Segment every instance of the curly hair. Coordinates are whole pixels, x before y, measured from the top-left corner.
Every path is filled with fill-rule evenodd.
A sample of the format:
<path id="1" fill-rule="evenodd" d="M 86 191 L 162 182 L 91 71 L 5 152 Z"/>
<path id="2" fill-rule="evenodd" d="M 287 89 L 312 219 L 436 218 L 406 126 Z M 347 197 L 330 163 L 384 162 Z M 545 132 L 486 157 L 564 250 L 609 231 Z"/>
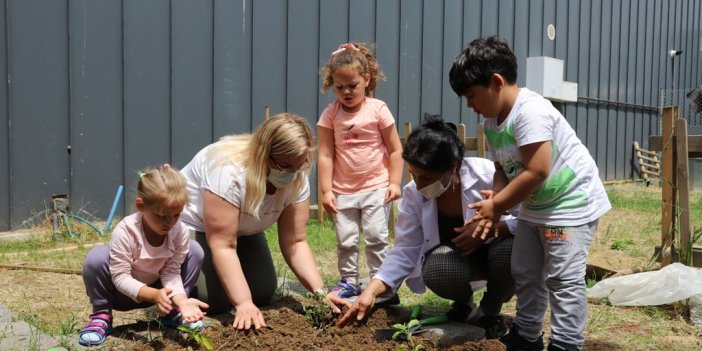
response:
<path id="1" fill-rule="evenodd" d="M 322 78 L 322 93 L 326 93 L 334 84 L 333 75 L 338 69 L 347 68 L 351 67 L 357 71 L 360 76 L 369 76 L 369 84 L 365 91 L 367 97 L 376 90 L 378 82 L 385 80 L 385 77 L 376 59 L 372 50 L 373 47 L 361 42 L 353 42 L 352 45 L 359 50 L 347 49 L 343 49 L 344 45 L 332 54 L 327 65 L 323 66 L 321 70 Z"/>

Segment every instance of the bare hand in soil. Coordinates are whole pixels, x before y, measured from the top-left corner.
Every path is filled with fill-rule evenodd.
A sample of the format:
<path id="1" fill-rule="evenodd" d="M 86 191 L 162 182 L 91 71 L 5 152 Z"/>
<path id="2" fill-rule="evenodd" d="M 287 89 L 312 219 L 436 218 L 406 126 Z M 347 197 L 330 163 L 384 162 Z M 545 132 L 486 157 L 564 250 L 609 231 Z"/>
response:
<path id="1" fill-rule="evenodd" d="M 375 300 L 374 294 L 371 291 L 367 290 L 360 295 L 349 309 L 339 321 L 338 324 L 339 327 L 343 327 L 350 323 L 354 321 L 362 321 L 365 317 L 367 312 L 370 312 L 374 304 Z"/>
<path id="2" fill-rule="evenodd" d="M 336 292 L 331 292 L 326 295 L 325 299 L 328 305 L 330 306 L 333 313 L 337 314 L 341 313 L 341 309 L 337 306 L 345 306 L 349 308 L 352 306 L 349 302 L 342 298 L 337 295 Z"/>
<path id="3" fill-rule="evenodd" d="M 254 329 L 258 329 L 262 327 L 266 327 L 262 312 L 254 305 L 252 301 L 248 301 L 236 306 L 236 312 L 233 324 L 232 326 L 237 329 L 242 329 L 249 330 L 253 324 Z"/>

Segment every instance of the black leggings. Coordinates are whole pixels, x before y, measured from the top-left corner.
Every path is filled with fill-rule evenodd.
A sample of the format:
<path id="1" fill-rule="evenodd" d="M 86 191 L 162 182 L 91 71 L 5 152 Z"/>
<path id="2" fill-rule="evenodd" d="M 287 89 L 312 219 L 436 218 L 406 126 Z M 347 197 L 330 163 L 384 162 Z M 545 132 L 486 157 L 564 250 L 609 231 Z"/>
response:
<path id="1" fill-rule="evenodd" d="M 269 304 L 273 297 L 277 288 L 277 276 L 270 252 L 264 233 L 258 233 L 251 235 L 237 237 L 237 252 L 243 272 L 252 295 L 253 303 L 258 306 Z M 212 315 L 227 312 L 231 309 L 232 304 L 221 283 L 212 261 L 211 252 L 207 243 L 205 233 L 201 232 L 194 232 L 194 238 L 203 248 L 205 255 L 201 272 L 193 295 L 203 301 L 209 304 L 208 314 Z"/>

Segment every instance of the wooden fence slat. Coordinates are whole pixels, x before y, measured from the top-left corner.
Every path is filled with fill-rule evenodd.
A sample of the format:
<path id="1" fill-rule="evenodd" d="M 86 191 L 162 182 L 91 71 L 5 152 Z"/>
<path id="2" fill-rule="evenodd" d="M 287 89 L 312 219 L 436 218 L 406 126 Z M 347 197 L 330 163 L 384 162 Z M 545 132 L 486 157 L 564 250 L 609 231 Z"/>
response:
<path id="1" fill-rule="evenodd" d="M 678 114 L 677 107 L 666 107 L 663 109 L 662 144 L 662 157 L 664 161 L 662 171 L 662 201 L 663 207 L 661 233 L 661 250 L 660 257 L 661 267 L 665 267 L 672 262 L 672 248 L 674 240 L 674 236 L 675 218 L 673 214 L 675 207 L 675 191 L 676 187 L 675 180 L 675 174 L 672 145 L 674 122 L 677 118 Z"/>
<path id="2" fill-rule="evenodd" d="M 690 228 L 689 178 L 688 173 L 689 168 L 688 155 L 687 121 L 684 119 L 678 119 L 675 124 L 675 134 L 677 158 L 677 172 L 678 198 L 680 238 L 680 261 L 693 267 L 693 263 L 687 260 L 692 260 L 691 254 L 692 248 Z"/>

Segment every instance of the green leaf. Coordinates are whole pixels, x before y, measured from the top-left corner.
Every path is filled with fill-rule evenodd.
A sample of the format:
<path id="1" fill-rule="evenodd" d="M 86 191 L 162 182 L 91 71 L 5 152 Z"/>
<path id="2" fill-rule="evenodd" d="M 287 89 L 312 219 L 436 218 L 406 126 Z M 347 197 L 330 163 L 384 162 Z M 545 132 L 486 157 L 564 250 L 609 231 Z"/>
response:
<path id="1" fill-rule="evenodd" d="M 411 328 L 416 326 L 420 324 L 420 321 L 416 319 L 414 319 L 410 321 L 409 322 L 407 326 L 407 328 Z"/>
<path id="2" fill-rule="evenodd" d="M 397 338 L 404 334 L 404 331 L 398 331 L 394 333 L 391 338 L 393 340 L 397 340 Z"/>
<path id="3" fill-rule="evenodd" d="M 392 327 L 395 329 L 402 330 L 406 329 L 404 324 L 394 324 Z"/>

